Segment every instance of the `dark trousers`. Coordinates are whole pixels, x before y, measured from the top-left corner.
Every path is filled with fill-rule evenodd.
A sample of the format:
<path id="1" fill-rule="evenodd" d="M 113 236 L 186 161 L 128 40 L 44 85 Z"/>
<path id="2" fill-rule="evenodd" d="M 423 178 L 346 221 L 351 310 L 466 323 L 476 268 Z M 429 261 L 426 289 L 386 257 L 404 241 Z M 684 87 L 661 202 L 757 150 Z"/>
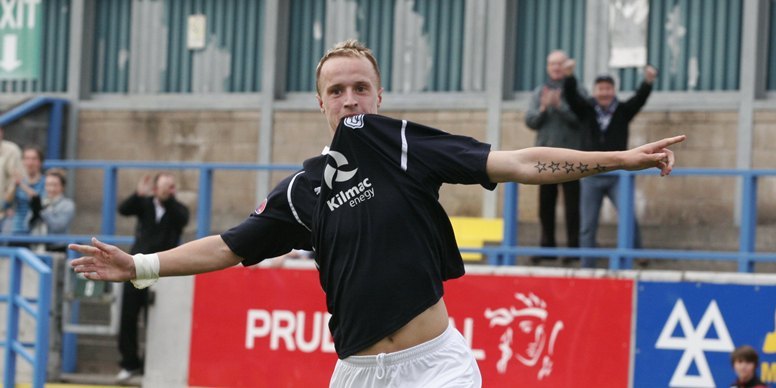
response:
<path id="1" fill-rule="evenodd" d="M 562 185 L 563 191 L 566 223 L 567 239 L 567 243 L 568 247 L 579 247 L 580 213 L 580 185 L 578 180 L 559 184 L 554 184 L 540 185 L 539 190 L 539 212 L 541 227 L 541 236 L 540 245 L 543 247 L 556 247 L 555 232 L 556 205 L 558 194 L 558 187 Z"/>
<path id="2" fill-rule="evenodd" d="M 148 302 L 148 289 L 137 289 L 129 282 L 124 282 L 123 288 L 121 318 L 118 342 L 118 346 L 121 356 L 120 367 L 127 370 L 135 370 L 142 369 L 143 363 L 139 356 L 138 347 L 138 320 L 141 309 L 146 313 Z"/>

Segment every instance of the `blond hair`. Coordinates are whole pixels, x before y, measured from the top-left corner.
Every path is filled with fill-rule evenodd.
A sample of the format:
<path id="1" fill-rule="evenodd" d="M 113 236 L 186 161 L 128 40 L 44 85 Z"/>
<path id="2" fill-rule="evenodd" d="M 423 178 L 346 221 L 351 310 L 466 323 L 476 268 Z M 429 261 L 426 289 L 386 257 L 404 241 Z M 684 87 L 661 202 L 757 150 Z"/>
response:
<path id="1" fill-rule="evenodd" d="M 362 43 L 355 39 L 349 39 L 335 45 L 332 49 L 328 50 L 320 60 L 316 69 L 316 91 L 319 96 L 320 94 L 320 89 L 319 82 L 321 70 L 323 65 L 328 59 L 336 57 L 344 57 L 365 58 L 370 61 L 377 75 L 377 86 L 378 90 L 381 86 L 381 77 L 378 63 L 371 50 Z"/>

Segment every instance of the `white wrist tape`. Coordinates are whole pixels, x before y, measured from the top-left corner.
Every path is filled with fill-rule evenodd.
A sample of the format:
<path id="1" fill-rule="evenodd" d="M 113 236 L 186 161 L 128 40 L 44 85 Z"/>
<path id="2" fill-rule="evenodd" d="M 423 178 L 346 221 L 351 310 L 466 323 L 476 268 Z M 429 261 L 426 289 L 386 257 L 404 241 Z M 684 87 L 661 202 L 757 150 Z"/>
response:
<path id="1" fill-rule="evenodd" d="M 136 278 L 130 281 L 136 288 L 141 289 L 151 286 L 159 279 L 159 270 L 160 266 L 159 262 L 159 258 L 157 254 L 136 254 L 132 256 L 134 262 L 136 274 Z"/>

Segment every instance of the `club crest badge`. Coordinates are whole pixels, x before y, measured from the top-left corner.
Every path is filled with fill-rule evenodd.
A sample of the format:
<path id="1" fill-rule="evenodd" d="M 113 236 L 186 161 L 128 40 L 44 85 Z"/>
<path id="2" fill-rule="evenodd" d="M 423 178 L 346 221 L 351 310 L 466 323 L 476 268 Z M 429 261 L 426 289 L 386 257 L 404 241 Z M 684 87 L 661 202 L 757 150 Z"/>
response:
<path id="1" fill-rule="evenodd" d="M 352 116 L 345 118 L 343 122 L 345 126 L 349 127 L 353 129 L 358 129 L 363 128 L 364 124 L 364 114 L 360 114 L 358 115 Z"/>

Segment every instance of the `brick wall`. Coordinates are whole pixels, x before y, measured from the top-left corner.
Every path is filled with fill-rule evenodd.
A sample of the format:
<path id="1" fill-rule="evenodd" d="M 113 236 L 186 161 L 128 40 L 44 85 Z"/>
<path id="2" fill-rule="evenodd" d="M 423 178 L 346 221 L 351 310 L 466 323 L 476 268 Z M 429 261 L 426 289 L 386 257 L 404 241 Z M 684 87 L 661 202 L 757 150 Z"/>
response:
<path id="1" fill-rule="evenodd" d="M 81 111 L 79 125 L 78 160 L 147 160 L 201 162 L 235 162 L 250 163 L 257 162 L 259 113 L 255 112 L 238 111 L 230 112 L 207 111 L 162 112 L 97 111 Z M 239 187 L 239 190 L 216 190 L 213 194 L 213 231 L 219 231 L 233 225 L 243 219 L 255 205 L 256 174 L 252 172 L 219 171 L 214 174 L 214 186 L 219 187 Z M 102 203 L 102 170 L 79 170 L 76 176 L 77 188 L 75 197 L 78 214 L 72 230 L 76 233 L 97 233 L 100 228 L 100 215 Z M 181 171 L 171 171 L 176 175 L 179 199 L 188 205 L 193 215 L 186 231 L 191 234 L 197 228 L 195 224 L 198 181 L 198 172 L 193 170 Z M 143 174 L 157 172 L 142 170 L 123 170 L 118 177 L 119 200 L 130 194 Z M 117 232 L 131 235 L 135 220 L 117 216 Z"/>
<path id="2" fill-rule="evenodd" d="M 753 167 L 759 169 L 776 169 L 776 128 L 776 111 L 773 110 L 769 111 L 760 111 L 755 113 L 754 118 L 755 123 L 754 127 L 753 146 Z M 776 177 L 762 179 L 759 182 L 758 197 L 758 219 L 760 223 L 776 224 Z"/>

